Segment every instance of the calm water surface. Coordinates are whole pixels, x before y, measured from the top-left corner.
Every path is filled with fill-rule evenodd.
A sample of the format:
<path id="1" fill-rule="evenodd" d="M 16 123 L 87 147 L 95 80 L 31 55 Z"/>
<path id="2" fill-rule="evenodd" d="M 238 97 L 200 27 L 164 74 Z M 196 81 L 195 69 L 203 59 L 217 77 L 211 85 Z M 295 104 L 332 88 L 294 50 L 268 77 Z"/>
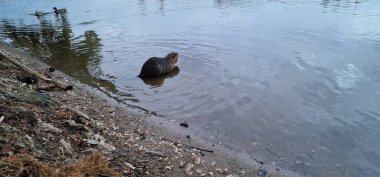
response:
<path id="1" fill-rule="evenodd" d="M 0 0 L 0 40 L 22 49 L 86 83 L 103 90 L 125 103 L 143 107 L 163 115 L 161 119 L 182 121 L 186 120 L 198 135 L 249 155 L 253 159 L 261 159 L 267 163 L 295 172 L 303 176 L 325 176 L 380 177 L 380 1 L 372 0 L 340 0 L 195 0 L 161 0 L 59 1 L 38 1 L 24 0 L 18 1 Z M 162 78 L 144 81 L 136 77 L 146 59 L 153 56 L 163 56 L 172 51 L 180 52 L 179 69 Z M 35 10 L 50 11 L 53 6 L 66 7 L 69 12 L 65 15 L 50 14 L 40 18 L 31 15 Z"/>

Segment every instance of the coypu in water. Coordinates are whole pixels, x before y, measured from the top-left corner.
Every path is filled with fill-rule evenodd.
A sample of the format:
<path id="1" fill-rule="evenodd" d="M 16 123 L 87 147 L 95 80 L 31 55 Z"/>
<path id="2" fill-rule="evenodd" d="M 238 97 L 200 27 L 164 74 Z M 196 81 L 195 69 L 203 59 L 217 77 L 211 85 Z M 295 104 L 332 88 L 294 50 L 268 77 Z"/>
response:
<path id="1" fill-rule="evenodd" d="M 156 77 L 152 78 L 141 78 L 145 84 L 155 87 L 157 87 L 162 86 L 165 80 L 173 77 L 179 74 L 180 70 L 177 66 L 174 66 L 173 70 L 168 73 L 161 76 Z"/>
<path id="2" fill-rule="evenodd" d="M 144 64 L 138 77 L 143 78 L 149 78 L 161 76 L 168 73 L 172 71 L 176 64 L 178 60 L 178 53 L 172 52 L 173 53 L 169 53 L 166 57 L 162 58 L 154 57 L 148 59 Z"/>

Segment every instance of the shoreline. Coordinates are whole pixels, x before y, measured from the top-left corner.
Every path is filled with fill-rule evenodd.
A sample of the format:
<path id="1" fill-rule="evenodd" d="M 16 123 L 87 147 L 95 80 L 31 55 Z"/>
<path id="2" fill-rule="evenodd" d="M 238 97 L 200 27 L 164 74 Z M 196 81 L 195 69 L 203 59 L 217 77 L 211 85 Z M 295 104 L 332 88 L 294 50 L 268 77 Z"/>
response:
<path id="1" fill-rule="evenodd" d="M 175 124 L 137 110 L 117 101 L 102 91 L 81 83 L 77 80 L 59 71 L 55 71 L 53 78 L 75 85 L 73 91 L 53 91 L 43 92 L 64 105 L 74 108 L 86 114 L 97 122 L 101 122 L 101 127 L 95 131 L 105 138 L 116 150 L 109 152 L 102 150 L 98 146 L 90 147 L 98 151 L 107 159 L 112 159 L 112 162 L 108 161 L 110 167 L 124 176 L 259 176 L 259 168 L 263 174 L 263 169 L 268 172 L 265 176 L 287 176 L 285 170 L 278 171 L 273 167 L 266 164 L 263 165 L 257 162 L 243 154 L 235 152 L 214 144 L 195 136 L 191 136 L 191 132 L 186 130 Z M 29 56 L 24 52 L 19 51 L 7 45 L 0 44 L 0 50 L 9 53 L 10 57 L 18 57 L 20 62 L 38 71 L 45 71 L 49 66 L 42 61 Z M 70 161 L 78 161 L 82 155 L 83 151 L 77 150 L 78 154 L 76 158 L 71 157 Z M 11 80 L 17 86 L 18 82 L 16 78 L 9 75 L 7 79 Z M 13 65 L 9 70 L 18 75 L 21 70 L 14 72 L 17 68 Z M 195 149 L 209 149 L 213 151 L 212 153 Z M 7 63 L 3 58 L 0 64 Z M 189 133 L 191 138 L 186 138 Z M 33 90 L 28 90 L 31 92 L 38 92 Z M 129 155 L 126 159 L 125 154 Z M 76 149 L 75 145 L 71 146 Z M 131 164 L 135 169 L 131 168 Z M 19 89 L 26 89 L 22 87 Z"/>

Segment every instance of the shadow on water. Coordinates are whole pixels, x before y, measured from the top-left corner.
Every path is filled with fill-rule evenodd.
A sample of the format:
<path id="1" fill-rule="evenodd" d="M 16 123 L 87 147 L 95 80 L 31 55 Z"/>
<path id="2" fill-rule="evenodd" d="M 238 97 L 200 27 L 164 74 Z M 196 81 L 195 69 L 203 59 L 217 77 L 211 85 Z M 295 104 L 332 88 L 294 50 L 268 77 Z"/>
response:
<path id="1" fill-rule="evenodd" d="M 15 47 L 21 48 L 27 51 L 33 56 L 41 58 L 49 64 L 54 66 L 67 74 L 75 77 L 82 82 L 98 88 L 102 87 L 112 92 L 117 92 L 115 85 L 111 82 L 101 78 L 103 74 L 100 68 L 100 64 L 102 60 L 101 49 L 101 40 L 95 31 L 89 30 L 78 36 L 74 36 L 69 22 L 65 14 L 58 15 L 39 17 L 39 24 L 33 25 L 26 25 L 21 21 L 17 24 L 12 21 L 4 19 L 0 21 L 0 31 L 12 40 L 11 44 Z M 46 18 L 54 16 L 53 20 L 51 21 Z"/>
<path id="2" fill-rule="evenodd" d="M 171 78 L 179 74 L 180 70 L 179 67 L 175 66 L 171 72 L 162 76 L 154 78 L 142 78 L 143 82 L 148 85 L 150 85 L 155 87 L 159 87 L 163 85 L 165 79 Z"/>

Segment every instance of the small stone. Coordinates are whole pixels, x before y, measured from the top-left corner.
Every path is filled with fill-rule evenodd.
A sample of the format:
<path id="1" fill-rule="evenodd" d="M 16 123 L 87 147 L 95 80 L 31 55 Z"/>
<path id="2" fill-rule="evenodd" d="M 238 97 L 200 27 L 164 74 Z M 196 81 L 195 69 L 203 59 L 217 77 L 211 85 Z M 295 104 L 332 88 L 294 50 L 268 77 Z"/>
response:
<path id="1" fill-rule="evenodd" d="M 99 145 L 101 147 L 110 152 L 112 152 L 116 150 L 116 147 L 115 147 L 110 144 L 104 142 L 100 142 Z"/>
<path id="2" fill-rule="evenodd" d="M 109 107 L 108 110 L 109 113 L 112 113 L 116 111 L 116 108 L 112 107 Z"/>
<path id="3" fill-rule="evenodd" d="M 61 133 L 62 131 L 61 129 L 57 128 L 50 124 L 48 123 L 43 122 L 39 123 L 39 128 L 45 131 L 48 131 L 56 133 Z"/>
<path id="4" fill-rule="evenodd" d="M 55 70 L 55 68 L 53 67 L 49 67 L 49 72 L 54 72 Z"/>
<path id="5" fill-rule="evenodd" d="M 264 168 L 260 167 L 258 171 L 258 175 L 261 177 L 265 177 L 267 173 L 267 172 Z"/>
<path id="6" fill-rule="evenodd" d="M 183 122 L 179 124 L 181 125 L 179 126 L 186 128 L 190 127 L 189 126 L 187 122 Z"/>
<path id="7" fill-rule="evenodd" d="M 298 165 L 302 165 L 302 161 L 298 160 L 297 160 L 294 162 Z"/>
<path id="8" fill-rule="evenodd" d="M 95 140 L 88 140 L 87 143 L 91 145 L 98 145 L 99 143 L 99 141 Z"/>

